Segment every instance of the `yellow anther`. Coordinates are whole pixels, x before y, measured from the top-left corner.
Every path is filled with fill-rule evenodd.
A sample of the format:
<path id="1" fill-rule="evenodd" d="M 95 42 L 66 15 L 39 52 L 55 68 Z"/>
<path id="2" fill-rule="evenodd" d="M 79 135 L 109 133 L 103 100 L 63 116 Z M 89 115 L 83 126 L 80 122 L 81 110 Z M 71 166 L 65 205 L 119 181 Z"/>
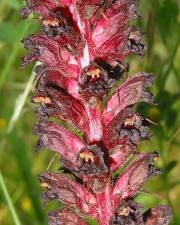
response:
<path id="1" fill-rule="evenodd" d="M 41 96 L 37 96 L 33 98 L 34 102 L 37 103 L 50 104 L 51 104 L 51 99 L 48 97 Z"/>
<path id="2" fill-rule="evenodd" d="M 157 161 L 159 158 L 157 155 L 153 157 L 153 161 Z"/>
<path id="3" fill-rule="evenodd" d="M 125 127 L 128 126 L 126 127 L 130 126 L 134 126 L 135 124 L 135 118 L 127 118 L 124 122 L 124 125 Z"/>
<path id="4" fill-rule="evenodd" d="M 102 71 L 98 68 L 94 68 L 96 69 L 89 70 L 87 73 L 87 75 L 93 77 L 91 78 L 98 77 L 99 77 L 101 72 Z"/>
<path id="5" fill-rule="evenodd" d="M 131 31 L 129 35 L 129 39 L 132 40 L 136 40 L 139 36 L 139 31 L 137 30 L 133 30 L 135 31 Z"/>
<path id="6" fill-rule="evenodd" d="M 90 161 L 94 163 L 94 157 L 92 153 L 88 152 L 82 152 L 82 154 L 81 152 L 79 156 L 81 156 L 79 157 L 85 160 L 85 162 L 86 162 Z"/>
<path id="7" fill-rule="evenodd" d="M 52 19 L 47 19 L 43 20 L 43 24 L 46 26 L 50 25 L 54 27 L 57 26 L 59 26 L 59 20 L 56 18 Z"/>
<path id="8" fill-rule="evenodd" d="M 46 188 L 50 188 L 50 185 L 48 183 L 44 182 L 43 181 L 40 185 L 42 186 L 40 187 Z"/>

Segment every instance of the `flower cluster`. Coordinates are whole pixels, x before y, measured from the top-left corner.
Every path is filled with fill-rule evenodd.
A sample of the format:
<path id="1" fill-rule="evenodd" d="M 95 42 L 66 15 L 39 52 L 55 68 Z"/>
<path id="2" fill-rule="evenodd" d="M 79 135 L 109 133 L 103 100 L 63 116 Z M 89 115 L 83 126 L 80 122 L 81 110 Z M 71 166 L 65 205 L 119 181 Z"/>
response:
<path id="1" fill-rule="evenodd" d="M 149 73 L 138 73 L 128 78 L 128 66 L 121 61 L 131 53 L 143 56 L 144 46 L 141 40 L 142 33 L 134 26 L 128 26 L 128 22 L 135 18 L 141 17 L 137 10 L 138 0 L 31 0 L 27 0 L 27 6 L 22 8 L 21 13 L 24 18 L 32 12 L 36 14 L 41 25 L 42 34 L 29 36 L 23 40 L 24 46 L 29 50 L 29 54 L 23 58 L 23 66 L 33 61 L 42 62 L 36 68 L 37 76 L 34 95 L 31 100 L 41 106 L 37 109 L 39 121 L 34 128 L 34 132 L 39 138 L 36 148 L 48 148 L 60 155 L 62 167 L 66 170 L 68 174 L 47 172 L 39 176 L 40 184 L 46 189 L 42 196 L 44 203 L 49 200 L 56 200 L 64 203 L 64 208 L 57 211 L 49 213 L 49 225 L 56 225 L 60 224 L 67 225 L 85 225 L 84 216 L 89 216 L 97 219 L 99 225 L 142 225 L 168 225 L 171 218 L 170 208 L 163 206 L 156 206 L 143 213 L 142 206 L 133 201 L 134 197 L 139 193 L 143 185 L 149 177 L 159 174 L 159 170 L 153 165 L 158 156 L 156 152 L 140 153 L 137 149 L 137 145 L 142 141 L 150 138 L 149 126 L 152 122 L 132 110 L 135 104 L 140 102 L 153 103 L 152 94 L 146 89 L 153 83 L 153 75 Z M 116 171 L 120 168 L 125 168 L 120 174 Z M 59 125 L 52 121 L 61 121 Z M 66 127 L 62 126 L 62 121 L 66 123 Z M 113 93 L 108 99 L 108 93 Z M 123 80 L 122 84 L 117 80 Z M 114 172 L 119 175 L 115 177 Z"/>

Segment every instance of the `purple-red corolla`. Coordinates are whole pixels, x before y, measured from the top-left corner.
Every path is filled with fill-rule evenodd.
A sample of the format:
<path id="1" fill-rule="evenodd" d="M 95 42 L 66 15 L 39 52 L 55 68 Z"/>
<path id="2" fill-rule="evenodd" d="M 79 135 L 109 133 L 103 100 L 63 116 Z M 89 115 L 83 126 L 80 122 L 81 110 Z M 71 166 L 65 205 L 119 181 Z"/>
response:
<path id="1" fill-rule="evenodd" d="M 136 8 L 138 0 L 110 0 L 106 1 L 98 0 L 45 0 L 27 0 L 27 6 L 20 10 L 24 18 L 33 11 L 37 15 L 41 24 L 42 35 L 33 35 L 23 40 L 25 47 L 31 51 L 24 59 L 23 65 L 33 61 L 40 61 L 41 65 L 36 67 L 37 77 L 35 91 L 32 101 L 41 105 L 37 110 L 40 120 L 33 130 L 39 137 L 37 148 L 48 148 L 61 155 L 61 166 L 66 169 L 68 174 L 47 172 L 39 176 L 40 184 L 47 190 L 42 194 L 44 203 L 48 200 L 56 200 L 64 203 L 64 209 L 49 213 L 49 225 L 65 224 L 84 225 L 83 216 L 89 216 L 97 219 L 99 225 L 135 224 L 156 225 L 167 225 L 171 218 L 170 208 L 163 206 L 157 206 L 144 213 L 141 206 L 132 200 L 139 193 L 143 185 L 150 176 L 159 174 L 159 170 L 154 167 L 154 162 L 157 158 L 157 152 L 139 153 L 136 146 L 142 141 L 150 138 L 149 128 L 151 121 L 133 111 L 133 106 L 140 102 L 153 103 L 152 94 L 145 90 L 153 83 L 153 75 L 149 73 L 138 73 L 127 79 L 128 67 L 121 62 L 128 54 L 133 53 L 143 56 L 144 46 L 141 41 L 141 33 L 135 26 L 129 27 L 127 22 L 140 16 Z M 117 82 L 124 72 L 127 77 L 121 85 Z M 52 117 L 66 123 L 66 127 L 52 121 Z M 128 164 L 121 173 L 116 171 L 127 163 Z M 113 94 L 107 99 L 109 91 Z M 119 175 L 115 176 L 114 172 Z"/>

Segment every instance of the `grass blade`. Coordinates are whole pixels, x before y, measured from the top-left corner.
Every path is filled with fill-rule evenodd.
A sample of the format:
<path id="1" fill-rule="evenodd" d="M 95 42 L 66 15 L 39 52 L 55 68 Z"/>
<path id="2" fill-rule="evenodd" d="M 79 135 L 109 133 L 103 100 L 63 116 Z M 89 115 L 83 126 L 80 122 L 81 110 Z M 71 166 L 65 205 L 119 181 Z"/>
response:
<path id="1" fill-rule="evenodd" d="M 7 135 L 11 133 L 13 129 L 21 114 L 23 108 L 25 104 L 27 98 L 31 89 L 35 78 L 35 74 L 34 70 L 33 70 L 29 79 L 27 83 L 23 93 L 19 95 L 19 96 L 16 101 L 15 108 L 14 106 L 14 111 L 9 121 L 8 126 L 6 132 Z M 0 148 L 0 152 L 5 148 L 6 144 L 6 138 L 8 137 L 4 136 L 6 137 L 2 140 Z M 35 64 L 35 66 L 39 64 L 39 62 Z"/>
<path id="2" fill-rule="evenodd" d="M 20 221 L 17 214 L 12 201 L 6 186 L 3 176 L 0 170 L 0 186 L 2 190 L 6 200 L 8 206 L 13 218 L 14 222 L 15 225 L 21 225 Z"/>
<path id="3" fill-rule="evenodd" d="M 8 125 L 7 132 L 7 134 L 10 134 L 13 129 L 15 124 L 19 117 L 21 113 L 25 103 L 30 91 L 31 91 L 32 86 L 35 78 L 35 74 L 34 70 L 33 70 L 31 75 L 27 83 L 23 93 L 19 95 L 19 96 L 16 101 L 16 104 L 15 105 L 13 114 Z"/>

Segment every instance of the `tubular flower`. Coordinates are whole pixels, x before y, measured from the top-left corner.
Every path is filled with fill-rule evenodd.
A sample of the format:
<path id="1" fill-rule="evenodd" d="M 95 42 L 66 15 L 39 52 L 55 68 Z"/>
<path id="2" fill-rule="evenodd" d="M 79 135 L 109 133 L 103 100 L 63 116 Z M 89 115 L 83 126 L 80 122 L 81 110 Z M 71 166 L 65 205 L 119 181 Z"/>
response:
<path id="1" fill-rule="evenodd" d="M 26 17 L 32 12 L 36 14 L 41 25 L 42 35 L 35 34 L 24 39 L 23 43 L 30 53 L 23 58 L 23 66 L 33 61 L 40 61 L 41 65 L 36 66 L 37 81 L 35 85 L 35 92 L 32 98 L 32 102 L 40 104 L 37 110 L 39 121 L 34 128 L 34 132 L 39 138 L 37 148 L 48 148 L 60 155 L 61 165 L 69 174 L 47 172 L 39 176 L 39 181 L 45 190 L 42 196 L 44 204 L 50 200 L 57 200 L 64 204 L 64 209 L 49 213 L 49 225 L 67 224 L 82 225 L 86 224 L 83 220 L 84 215 L 97 219 L 99 225 L 135 224 L 154 225 L 168 225 L 171 219 L 171 210 L 164 206 L 157 206 L 143 213 L 143 207 L 133 201 L 148 178 L 160 173 L 159 169 L 155 168 L 154 163 L 157 157 L 157 152 L 139 153 L 136 146 L 142 141 L 150 138 L 149 128 L 151 121 L 137 113 L 133 111 L 133 106 L 140 102 L 153 103 L 152 94 L 146 89 L 153 83 L 153 75 L 149 73 L 139 73 L 127 78 L 128 66 L 122 63 L 123 59 L 131 53 L 143 56 L 144 46 L 141 40 L 142 33 L 134 26 L 128 27 L 128 21 L 141 16 L 137 11 L 138 0 L 110 0 L 106 1 L 96 0 L 27 0 L 27 6 L 23 7 L 21 11 L 22 16 Z M 117 177 L 112 174 L 120 168 L 124 167 L 125 163 L 130 163 Z M 117 81 L 122 79 L 122 74 L 126 72 L 126 78 L 120 85 Z M 53 122 L 53 118 L 60 120 L 60 124 Z M 108 92 L 114 93 L 107 99 Z M 66 128 L 62 125 L 62 121 L 66 123 Z M 81 135 L 77 135 L 78 131 Z"/>

